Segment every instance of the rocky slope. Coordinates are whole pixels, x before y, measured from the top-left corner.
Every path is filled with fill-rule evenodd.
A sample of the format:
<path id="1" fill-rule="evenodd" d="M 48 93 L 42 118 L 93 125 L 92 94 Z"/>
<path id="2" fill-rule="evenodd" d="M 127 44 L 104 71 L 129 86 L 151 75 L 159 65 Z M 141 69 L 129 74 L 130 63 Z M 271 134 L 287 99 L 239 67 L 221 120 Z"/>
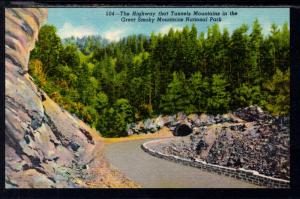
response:
<path id="1" fill-rule="evenodd" d="M 156 146 L 155 149 L 164 154 L 169 154 L 193 160 L 200 159 L 212 164 L 236 168 L 241 168 L 258 171 L 261 174 L 277 178 L 288 180 L 290 179 L 290 149 L 289 118 L 285 117 L 273 117 L 264 113 L 258 106 L 253 106 L 246 108 L 237 110 L 235 113 L 231 114 L 212 116 L 203 114 L 199 116 L 193 115 L 187 124 L 193 128 L 193 133 L 188 136 L 180 137 Z"/>
<path id="2" fill-rule="evenodd" d="M 28 188 L 73 187 L 135 187 L 136 185 L 117 172 L 111 170 L 105 160 L 102 154 L 103 145 L 101 140 L 94 131 L 82 122 L 72 116 L 66 111 L 62 109 L 41 90 L 34 85 L 28 72 L 28 61 L 30 52 L 33 48 L 38 36 L 38 30 L 45 21 L 47 17 L 47 10 L 42 8 L 10 8 L 5 10 L 5 184 L 6 188 Z"/>

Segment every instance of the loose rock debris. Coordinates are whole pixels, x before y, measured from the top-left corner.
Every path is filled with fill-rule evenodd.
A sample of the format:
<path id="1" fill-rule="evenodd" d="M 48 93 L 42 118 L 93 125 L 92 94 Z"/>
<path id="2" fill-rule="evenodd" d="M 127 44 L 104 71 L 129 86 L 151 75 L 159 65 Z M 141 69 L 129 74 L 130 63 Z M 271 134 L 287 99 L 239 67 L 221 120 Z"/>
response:
<path id="1" fill-rule="evenodd" d="M 288 180 L 290 180 L 290 138 L 289 117 L 274 117 L 263 112 L 261 108 L 257 106 L 250 106 L 250 107 L 239 109 L 232 114 L 218 115 L 214 116 L 205 114 L 189 116 L 185 116 L 181 113 L 176 116 L 171 116 L 159 117 L 164 121 L 164 125 L 175 131 L 176 126 L 184 124 L 192 129 L 192 134 L 165 142 L 156 146 L 156 150 L 166 154 L 173 155 L 193 160 L 200 159 L 212 164 L 235 168 L 242 168 L 256 171 L 267 176 Z M 157 127 L 155 121 L 152 125 Z M 144 128 L 143 132 L 148 132 Z"/>

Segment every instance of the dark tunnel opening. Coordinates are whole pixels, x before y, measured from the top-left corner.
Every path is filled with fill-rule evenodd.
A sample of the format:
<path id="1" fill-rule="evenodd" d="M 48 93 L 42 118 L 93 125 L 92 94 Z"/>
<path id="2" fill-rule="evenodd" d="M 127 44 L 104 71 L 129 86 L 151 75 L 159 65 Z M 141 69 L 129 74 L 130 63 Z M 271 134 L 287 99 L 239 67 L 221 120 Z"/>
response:
<path id="1" fill-rule="evenodd" d="M 173 135 L 176 136 L 186 136 L 192 133 L 192 130 L 188 125 L 184 124 L 179 124 L 175 129 L 173 132 Z"/>

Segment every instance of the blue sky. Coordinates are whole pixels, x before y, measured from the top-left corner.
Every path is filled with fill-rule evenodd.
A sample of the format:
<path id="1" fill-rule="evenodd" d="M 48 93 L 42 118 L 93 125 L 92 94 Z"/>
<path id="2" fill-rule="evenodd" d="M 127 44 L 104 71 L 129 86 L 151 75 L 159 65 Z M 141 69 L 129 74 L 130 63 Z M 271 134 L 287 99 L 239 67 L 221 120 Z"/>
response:
<path id="1" fill-rule="evenodd" d="M 179 30 L 186 25 L 190 26 L 194 23 L 188 22 L 156 22 L 152 23 L 148 22 L 141 23 L 137 22 L 121 22 L 121 16 L 105 16 L 106 11 L 113 11 L 117 13 L 124 11 L 131 13 L 133 11 L 156 12 L 155 20 L 159 11 L 168 11 L 170 16 L 172 10 L 181 12 L 188 11 L 192 13 L 196 11 L 204 12 L 209 11 L 216 11 L 220 12 L 224 11 L 228 12 L 233 11 L 237 12 L 238 16 L 222 16 L 222 22 L 194 22 L 199 31 L 206 32 L 208 27 L 215 23 L 219 23 L 221 30 L 226 26 L 230 32 L 244 23 L 249 25 L 251 27 L 252 23 L 257 17 L 262 26 L 264 35 L 268 34 L 270 27 L 273 22 L 280 26 L 286 22 L 290 25 L 289 16 L 289 8 L 130 8 L 125 8 L 48 8 L 48 24 L 52 24 L 56 26 L 59 35 L 63 38 L 70 37 L 70 36 L 81 37 L 85 35 L 90 35 L 99 34 L 111 41 L 115 41 L 131 34 L 143 34 L 148 35 L 152 32 L 159 33 L 157 32 L 166 33 L 172 27 Z"/>

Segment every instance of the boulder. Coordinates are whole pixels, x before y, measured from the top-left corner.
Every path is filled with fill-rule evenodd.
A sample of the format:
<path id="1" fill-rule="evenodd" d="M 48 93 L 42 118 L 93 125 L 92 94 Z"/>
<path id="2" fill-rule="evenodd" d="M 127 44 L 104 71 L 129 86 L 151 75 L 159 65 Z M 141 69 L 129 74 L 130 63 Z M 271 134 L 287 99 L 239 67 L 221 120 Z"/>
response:
<path id="1" fill-rule="evenodd" d="M 249 122 L 256 121 L 265 121 L 271 119 L 271 117 L 263 112 L 261 108 L 258 106 L 249 106 L 251 107 L 242 108 L 237 110 L 234 114 L 240 118 L 244 120 Z"/>
<path id="2" fill-rule="evenodd" d="M 178 114 L 177 112 L 176 120 L 180 122 L 185 120 L 187 117 L 183 112 L 179 112 Z"/>
<path id="3" fill-rule="evenodd" d="M 162 128 L 165 124 L 165 122 L 162 116 L 163 115 L 158 115 L 160 116 L 156 118 L 154 122 L 155 126 L 159 128 Z"/>

